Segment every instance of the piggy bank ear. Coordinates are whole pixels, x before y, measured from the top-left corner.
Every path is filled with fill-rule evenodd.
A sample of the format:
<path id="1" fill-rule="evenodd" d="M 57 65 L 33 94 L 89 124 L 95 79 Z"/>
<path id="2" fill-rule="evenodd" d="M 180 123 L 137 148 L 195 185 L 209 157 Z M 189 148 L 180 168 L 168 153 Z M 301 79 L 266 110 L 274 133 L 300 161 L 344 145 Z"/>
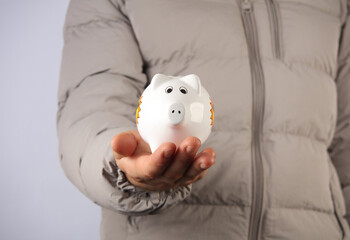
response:
<path id="1" fill-rule="evenodd" d="M 156 89 L 157 88 L 162 84 L 167 81 L 169 81 L 169 79 L 166 75 L 160 74 L 159 73 L 154 75 L 151 81 L 151 84 L 150 85 L 152 89 Z"/>
<path id="2" fill-rule="evenodd" d="M 188 85 L 194 89 L 195 89 L 198 95 L 201 95 L 201 84 L 200 80 L 198 76 L 194 74 L 189 74 L 191 75 L 187 75 L 182 78 L 181 77 L 181 81 L 185 82 Z"/>

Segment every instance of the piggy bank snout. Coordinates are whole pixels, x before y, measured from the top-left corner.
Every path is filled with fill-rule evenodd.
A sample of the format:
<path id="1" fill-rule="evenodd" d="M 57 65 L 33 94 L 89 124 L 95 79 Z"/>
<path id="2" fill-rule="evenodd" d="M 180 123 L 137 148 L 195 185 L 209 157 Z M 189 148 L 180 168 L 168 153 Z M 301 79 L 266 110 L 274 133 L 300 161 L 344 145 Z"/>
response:
<path id="1" fill-rule="evenodd" d="M 183 104 L 181 103 L 174 103 L 169 106 L 168 114 L 169 120 L 171 124 L 176 125 L 180 124 L 184 119 L 185 113 L 185 109 Z"/>

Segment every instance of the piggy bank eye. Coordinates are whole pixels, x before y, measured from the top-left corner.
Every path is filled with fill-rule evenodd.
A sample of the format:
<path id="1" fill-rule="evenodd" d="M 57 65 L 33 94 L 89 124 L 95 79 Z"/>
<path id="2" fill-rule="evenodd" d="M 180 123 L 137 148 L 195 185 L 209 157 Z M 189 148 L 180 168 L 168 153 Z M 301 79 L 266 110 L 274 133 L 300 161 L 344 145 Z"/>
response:
<path id="1" fill-rule="evenodd" d="M 173 91 L 173 87 L 169 86 L 165 89 L 166 94 L 167 93 L 171 93 Z"/>
<path id="2" fill-rule="evenodd" d="M 184 94 L 187 94 L 188 92 L 188 90 L 184 87 L 183 86 L 179 88 L 180 92 Z"/>

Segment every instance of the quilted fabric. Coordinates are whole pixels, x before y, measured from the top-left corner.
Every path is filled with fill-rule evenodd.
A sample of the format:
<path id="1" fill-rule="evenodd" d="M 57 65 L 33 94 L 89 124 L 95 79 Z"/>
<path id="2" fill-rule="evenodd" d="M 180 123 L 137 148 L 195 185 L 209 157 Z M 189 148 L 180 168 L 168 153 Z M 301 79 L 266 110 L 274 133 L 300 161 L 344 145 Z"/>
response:
<path id="1" fill-rule="evenodd" d="M 344 0 L 95 0 L 71 0 L 64 29 L 64 45 L 58 95 L 57 125 L 61 163 L 66 175 L 79 190 L 102 208 L 101 239 L 294 239 L 350 239 L 348 222 L 350 211 L 350 1 Z M 191 186 L 162 192 L 149 192 L 133 187 L 116 167 L 109 142 L 115 134 L 135 128 L 135 113 L 140 95 L 156 72 L 174 76 L 196 73 L 214 101 L 215 119 L 212 134 L 202 147 L 212 147 L 217 153 L 217 161 L 204 178 Z M 257 124 L 261 124 L 259 139 L 254 136 Z M 255 114 L 259 110 L 263 113 L 260 121 Z M 257 165 L 254 159 L 260 159 L 261 166 Z M 255 216 L 257 205 L 260 214 Z"/>

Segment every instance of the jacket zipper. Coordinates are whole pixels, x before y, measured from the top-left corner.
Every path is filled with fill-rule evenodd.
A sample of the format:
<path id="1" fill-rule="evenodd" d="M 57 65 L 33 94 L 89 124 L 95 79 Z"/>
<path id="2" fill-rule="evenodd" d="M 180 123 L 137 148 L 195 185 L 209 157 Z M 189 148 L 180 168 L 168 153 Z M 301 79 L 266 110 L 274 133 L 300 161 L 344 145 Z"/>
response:
<path id="1" fill-rule="evenodd" d="M 275 58 L 281 59 L 282 52 L 281 48 L 280 33 L 280 26 L 279 28 L 280 23 L 277 11 L 277 8 L 275 0 L 266 0 L 266 3 L 270 21 L 270 26 L 272 33 L 272 44 Z"/>
<path id="2" fill-rule="evenodd" d="M 243 21 L 248 47 L 249 57 L 252 79 L 252 96 L 253 100 L 252 117 L 252 196 L 251 211 L 248 234 L 248 240 L 256 240 L 260 239 L 261 226 L 264 194 L 264 178 L 261 143 L 262 137 L 262 131 L 264 110 L 265 94 L 264 78 L 262 68 L 258 43 L 256 25 L 252 5 L 250 0 L 241 0 Z"/>

